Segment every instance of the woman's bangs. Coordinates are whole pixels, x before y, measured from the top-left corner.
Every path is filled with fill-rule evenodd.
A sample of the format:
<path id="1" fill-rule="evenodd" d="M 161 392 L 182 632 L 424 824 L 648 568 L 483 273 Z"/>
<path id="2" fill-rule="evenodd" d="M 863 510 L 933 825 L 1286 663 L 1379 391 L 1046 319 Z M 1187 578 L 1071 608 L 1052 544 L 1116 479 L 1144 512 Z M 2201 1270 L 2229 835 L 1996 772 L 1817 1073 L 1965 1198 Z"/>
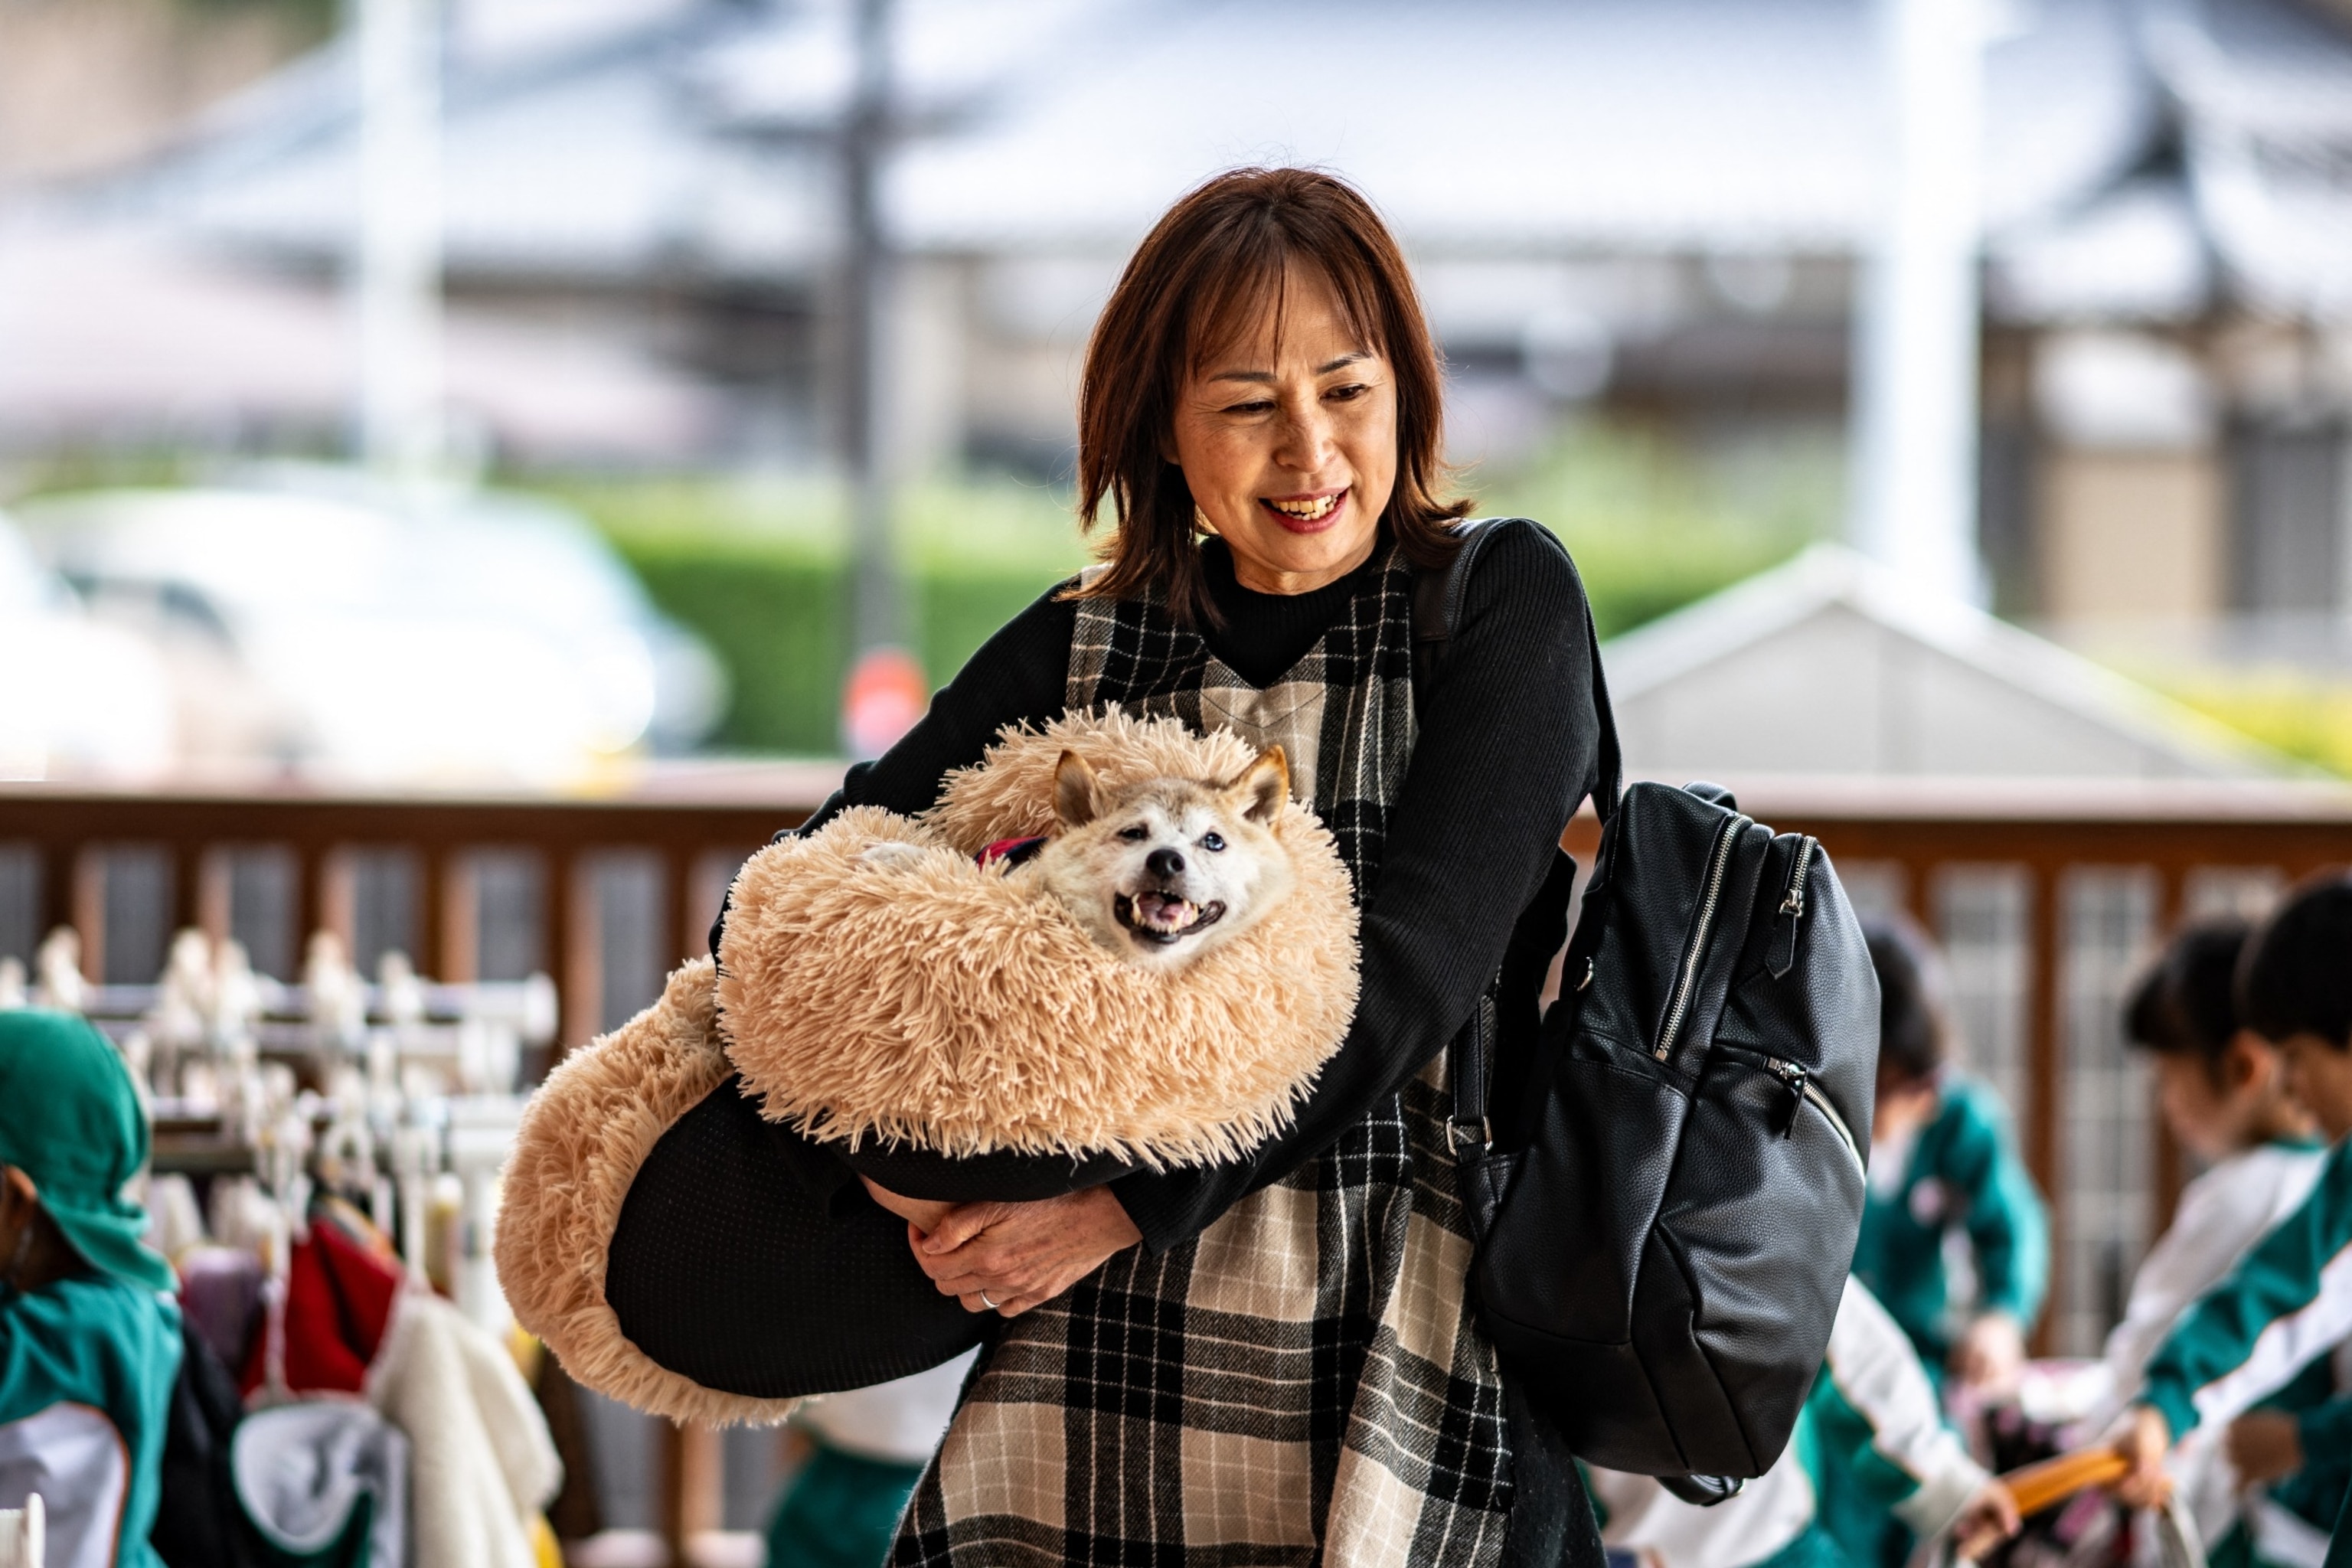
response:
<path id="1" fill-rule="evenodd" d="M 1202 276 L 1188 323 L 1186 367 L 1192 374 L 1250 345 L 1270 316 L 1277 351 L 1282 341 L 1293 274 L 1314 273 L 1330 288 L 1349 333 L 1359 347 L 1383 355 L 1387 353 L 1377 283 L 1349 247 L 1316 247 L 1272 225 L 1239 241 L 1223 256 L 1206 247 L 1199 259 Z"/>

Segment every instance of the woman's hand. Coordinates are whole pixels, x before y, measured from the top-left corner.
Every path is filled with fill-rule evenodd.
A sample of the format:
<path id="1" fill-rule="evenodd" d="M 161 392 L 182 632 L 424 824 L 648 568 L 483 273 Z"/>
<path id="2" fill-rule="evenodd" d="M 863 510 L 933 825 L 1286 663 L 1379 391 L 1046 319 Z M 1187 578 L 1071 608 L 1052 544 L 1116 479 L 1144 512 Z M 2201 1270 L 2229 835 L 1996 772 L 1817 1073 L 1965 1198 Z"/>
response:
<path id="1" fill-rule="evenodd" d="M 927 1236 L 934 1231 L 955 1205 L 942 1201 L 914 1199 L 897 1194 L 861 1175 L 861 1181 L 876 1203 L 887 1210 L 908 1220 L 919 1233 Z"/>
<path id="2" fill-rule="evenodd" d="M 954 1206 L 928 1236 L 909 1233 L 916 1259 L 942 1293 L 957 1297 L 967 1310 L 1014 1317 L 1064 1292 L 1111 1257 L 1141 1240 L 1140 1233 L 1106 1185 L 1063 1196 L 1026 1203 L 982 1203 Z"/>
<path id="3" fill-rule="evenodd" d="M 2268 1482 L 2301 1470 L 2305 1461 L 2298 1423 L 2293 1415 L 2277 1410 L 2257 1410 L 2239 1418 L 2229 1427 L 2224 1441 L 2227 1455 L 2242 1483 L 2250 1484 Z"/>

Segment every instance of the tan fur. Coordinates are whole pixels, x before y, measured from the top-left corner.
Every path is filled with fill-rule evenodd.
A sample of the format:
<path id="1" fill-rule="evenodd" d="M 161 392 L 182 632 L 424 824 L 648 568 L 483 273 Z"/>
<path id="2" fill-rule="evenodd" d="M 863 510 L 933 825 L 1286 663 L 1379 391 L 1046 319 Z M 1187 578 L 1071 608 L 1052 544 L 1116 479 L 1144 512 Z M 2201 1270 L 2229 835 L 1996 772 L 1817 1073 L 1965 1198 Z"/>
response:
<path id="1" fill-rule="evenodd" d="M 548 1344 L 574 1380 L 643 1411 L 699 1425 L 772 1424 L 783 1419 L 800 1401 L 746 1397 L 715 1392 L 656 1365 L 625 1336 L 604 1296 L 607 1254 L 625 1195 L 647 1154 L 667 1128 L 726 1079 L 730 1069 L 717 1036 L 713 965 L 699 959 L 675 971 L 658 1002 L 621 1027 L 567 1056 L 530 1099 L 504 1178 L 494 1249 L 499 1282 L 519 1323 Z"/>
<path id="2" fill-rule="evenodd" d="M 1328 835 L 1304 808 L 1285 801 L 1268 826 L 1293 865 L 1296 886 L 1250 930 L 1171 973 L 1128 963 L 1087 937 L 1035 876 L 978 867 L 971 857 L 995 839 L 1052 830 L 1061 753 L 1077 753 L 1108 792 L 1161 776 L 1234 781 L 1258 760 L 1240 738 L 1112 713 L 1063 718 L 1038 731 L 1008 731 L 979 766 L 950 776 L 940 805 L 918 823 L 872 807 L 851 808 L 814 835 L 764 848 L 739 874 L 722 946 L 719 1002 L 730 1057 L 768 1115 L 834 1142 L 879 1137 L 957 1154 L 1115 1152 L 1157 1164 L 1230 1161 L 1280 1129 L 1348 1027 L 1357 994 L 1355 921 L 1349 876 Z M 865 858 L 876 843 L 905 844 L 910 850 Z"/>

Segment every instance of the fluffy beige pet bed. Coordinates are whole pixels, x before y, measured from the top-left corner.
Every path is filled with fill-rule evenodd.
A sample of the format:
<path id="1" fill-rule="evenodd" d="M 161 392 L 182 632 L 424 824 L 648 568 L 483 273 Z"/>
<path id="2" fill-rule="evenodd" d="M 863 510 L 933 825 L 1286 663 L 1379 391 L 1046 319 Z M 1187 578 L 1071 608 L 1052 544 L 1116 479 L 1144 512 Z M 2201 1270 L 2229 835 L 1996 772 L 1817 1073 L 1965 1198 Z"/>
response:
<path id="1" fill-rule="evenodd" d="M 1240 775 L 1257 753 L 1229 731 L 1198 735 L 1173 720 L 1138 721 L 1116 712 L 1059 719 L 1039 731 L 1008 731 L 979 765 L 950 776 L 937 807 L 914 821 L 874 808 L 851 808 L 812 836 L 774 844 L 751 858 L 735 881 L 720 952 L 719 1008 L 730 1055 L 769 1120 L 790 1122 L 815 1139 L 851 1144 L 877 1138 L 944 1154 L 1108 1154 L 1156 1165 L 1235 1159 L 1280 1129 L 1349 1025 L 1356 998 L 1356 921 L 1349 877 L 1328 831 L 1293 801 L 1269 825 L 1297 868 L 1295 889 L 1251 929 L 1170 973 L 1129 963 L 1088 938 L 1034 876 L 974 863 L 989 843 L 1052 830 L 1055 770 L 1065 749 L 1080 754 L 1109 789 L 1163 775 L 1220 781 Z M 859 857 L 882 839 L 932 847 L 921 860 L 880 867 Z"/>
<path id="2" fill-rule="evenodd" d="M 624 1334 L 604 1294 L 607 1255 L 628 1189 L 654 1145 L 677 1120 L 722 1083 L 731 1070 L 718 1041 L 712 963 L 699 959 L 675 971 L 657 1003 L 614 1031 L 573 1052 L 551 1071 L 527 1107 L 504 1178 L 493 1250 L 500 1284 L 519 1323 L 548 1344 L 574 1380 L 648 1413 L 698 1424 L 772 1424 L 788 1415 L 799 1400 L 752 1398 L 709 1389 L 656 1363 Z"/>

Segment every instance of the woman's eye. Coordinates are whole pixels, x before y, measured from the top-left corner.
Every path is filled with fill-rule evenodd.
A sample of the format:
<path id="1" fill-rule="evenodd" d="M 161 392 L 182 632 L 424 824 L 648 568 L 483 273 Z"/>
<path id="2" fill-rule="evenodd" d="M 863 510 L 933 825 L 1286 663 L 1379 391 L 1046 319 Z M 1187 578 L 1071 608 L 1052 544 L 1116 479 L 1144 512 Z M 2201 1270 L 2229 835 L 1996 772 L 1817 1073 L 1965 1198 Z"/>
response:
<path id="1" fill-rule="evenodd" d="M 1145 826 L 1138 825 L 1121 830 L 1118 836 L 1122 840 L 1129 842 L 1142 842 L 1150 837 L 1149 829 Z"/>
<path id="2" fill-rule="evenodd" d="M 1220 835 L 1214 832 L 1209 832 L 1199 840 L 1199 846 L 1204 850 L 1212 853 L 1221 851 L 1225 847 L 1225 842 Z"/>
<path id="3" fill-rule="evenodd" d="M 1226 412 L 1230 414 L 1245 415 L 1261 414 L 1271 410 L 1274 405 L 1270 401 L 1257 400 L 1229 405 Z"/>
<path id="4" fill-rule="evenodd" d="M 1326 395 L 1329 398 L 1339 401 L 1352 401 L 1369 393 L 1370 387 L 1363 384 L 1349 384 L 1333 389 Z"/>

